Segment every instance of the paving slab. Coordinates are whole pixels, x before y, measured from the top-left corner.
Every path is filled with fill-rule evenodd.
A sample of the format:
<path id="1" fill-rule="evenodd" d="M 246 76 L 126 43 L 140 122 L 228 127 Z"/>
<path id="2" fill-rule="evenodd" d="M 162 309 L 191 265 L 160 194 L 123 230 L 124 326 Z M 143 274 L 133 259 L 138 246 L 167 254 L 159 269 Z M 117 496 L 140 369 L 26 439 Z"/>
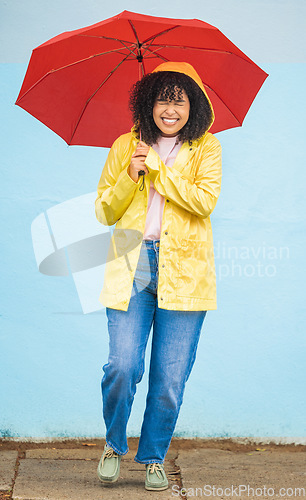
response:
<path id="1" fill-rule="evenodd" d="M 0 451 L 0 490 L 9 490 L 12 486 L 13 481 L 15 473 L 15 466 L 18 454 L 16 450 L 10 451 Z"/>
<path id="2" fill-rule="evenodd" d="M 77 449 L 48 449 L 50 448 L 43 449 L 39 449 L 27 450 L 25 454 L 26 458 L 39 459 L 50 459 L 52 460 L 61 459 L 88 460 L 99 460 L 103 452 L 103 449 L 93 447 L 91 448 Z"/>
<path id="3" fill-rule="evenodd" d="M 306 454 L 302 452 L 283 453 L 276 451 L 272 451 L 245 453 L 237 453 L 223 450 L 207 449 L 197 449 L 193 450 L 180 450 L 176 462 L 180 468 L 183 487 L 189 492 L 189 496 L 202 496 L 206 498 L 222 499 L 265 498 L 288 498 L 306 497 Z"/>
<path id="4" fill-rule="evenodd" d="M 145 472 L 145 466 L 137 463 L 131 458 L 125 456 L 122 460 L 118 482 L 112 485 L 105 485 L 100 482 L 96 473 L 98 461 L 89 459 L 82 460 L 65 459 L 67 460 L 44 458 L 46 459 L 31 458 L 21 459 L 18 474 L 15 484 L 12 499 L 17 500 L 120 500 L 142 500 L 156 497 L 156 493 L 144 490 Z M 170 489 L 158 492 L 158 500 L 174 500 L 171 487 L 174 482 L 169 477 Z M 172 464 L 165 460 L 165 470 L 167 474 L 173 472 Z"/>
<path id="5" fill-rule="evenodd" d="M 101 456 L 103 452 L 103 448 L 89 447 L 83 447 L 85 448 L 65 449 L 56 449 L 52 448 L 38 449 L 26 450 L 26 458 L 45 459 L 78 459 L 82 460 L 93 459 L 100 460 Z M 170 460 L 176 458 L 177 454 L 176 450 L 169 449 L 165 460 Z M 136 454 L 136 450 L 131 450 L 123 457 L 126 458 L 132 459 Z"/>

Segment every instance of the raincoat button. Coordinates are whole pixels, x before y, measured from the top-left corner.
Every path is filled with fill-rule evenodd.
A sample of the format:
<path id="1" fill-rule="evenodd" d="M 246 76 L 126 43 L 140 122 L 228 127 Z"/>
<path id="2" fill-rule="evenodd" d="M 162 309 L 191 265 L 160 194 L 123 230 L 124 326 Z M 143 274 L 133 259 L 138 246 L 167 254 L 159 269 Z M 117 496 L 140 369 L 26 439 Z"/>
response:
<path id="1" fill-rule="evenodd" d="M 169 233 L 166 231 L 165 234 L 166 235 Z"/>
<path id="2" fill-rule="evenodd" d="M 163 263 L 162 265 L 163 269 L 165 266 Z"/>
<path id="3" fill-rule="evenodd" d="M 161 297 L 161 300 L 163 300 L 163 297 Z"/>
<path id="4" fill-rule="evenodd" d="M 169 202 L 169 199 L 165 200 L 168 202 Z"/>

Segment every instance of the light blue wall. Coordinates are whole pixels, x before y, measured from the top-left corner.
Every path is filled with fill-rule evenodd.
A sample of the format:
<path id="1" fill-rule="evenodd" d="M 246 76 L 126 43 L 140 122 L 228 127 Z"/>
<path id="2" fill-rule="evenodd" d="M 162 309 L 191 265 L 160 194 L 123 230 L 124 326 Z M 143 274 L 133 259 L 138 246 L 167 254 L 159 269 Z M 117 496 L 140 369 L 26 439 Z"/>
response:
<path id="1" fill-rule="evenodd" d="M 143 3 L 135 1 L 108 11 L 95 1 L 78 3 L 71 16 L 69 0 L 49 6 L 45 3 L 27 2 L 27 13 L 22 2 L 2 6 L 4 35 L 14 34 L 2 57 L 0 87 L 1 119 L 1 231 L 2 239 L 1 320 L 0 435 L 27 437 L 105 436 L 100 391 L 103 364 L 107 361 L 108 342 L 105 310 L 84 314 L 73 278 L 44 276 L 38 272 L 32 244 L 31 224 L 38 215 L 63 202 L 95 191 L 107 152 L 101 148 L 69 147 L 56 135 L 14 104 L 24 76 L 31 49 L 59 32 L 92 23 L 126 9 L 150 14 L 177 17 L 196 17 L 217 25 L 270 75 L 256 99 L 242 127 L 218 134 L 223 147 L 223 177 L 222 192 L 212 218 L 218 279 L 218 310 L 207 313 L 194 369 L 189 379 L 175 435 L 188 436 L 305 436 L 305 264 L 305 116 L 304 91 L 306 84 L 306 71 L 299 50 L 291 56 L 280 29 L 288 23 L 286 34 L 293 50 L 298 44 L 302 4 L 298 2 L 289 10 L 289 2 L 261 2 L 248 2 L 249 12 L 239 1 L 233 2 L 231 11 L 208 7 L 208 2 L 192 1 L 192 9 L 187 14 L 184 3 L 169 2 L 170 7 L 143 8 Z M 146 375 L 138 388 L 128 428 L 128 435 L 139 435 L 145 402 L 147 379 Z M 244 26 L 240 32 L 237 16 L 239 8 L 245 24 L 252 13 L 251 37 Z M 264 34 L 267 51 L 253 31 Z M 267 20 L 275 13 L 275 23 L 269 26 Z M 266 16 L 260 17 L 266 7 Z"/>

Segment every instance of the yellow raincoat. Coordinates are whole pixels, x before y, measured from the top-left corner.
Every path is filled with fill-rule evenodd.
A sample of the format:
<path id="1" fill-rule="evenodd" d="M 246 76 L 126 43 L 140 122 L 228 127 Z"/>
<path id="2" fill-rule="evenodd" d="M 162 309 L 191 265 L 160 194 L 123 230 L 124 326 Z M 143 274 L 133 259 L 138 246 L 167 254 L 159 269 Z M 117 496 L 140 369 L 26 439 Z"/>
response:
<path id="1" fill-rule="evenodd" d="M 150 185 L 150 180 L 154 183 L 154 187 L 165 199 L 159 249 L 158 307 L 171 310 L 195 311 L 216 309 L 216 281 L 213 248 L 213 241 L 210 215 L 214 209 L 221 189 L 221 147 L 217 138 L 207 131 L 201 138 L 193 141 L 191 146 L 187 141 L 183 144 L 172 167 L 167 167 L 151 147 L 145 161 L 149 174 L 144 176 L 145 185 L 143 190 L 139 189 L 143 180 L 141 175 L 136 184 L 127 173 L 130 162 L 138 141 L 133 127 L 131 132 L 120 136 L 114 143 L 107 158 L 98 186 L 98 196 L 95 202 L 96 217 L 104 225 L 112 226 L 116 223 L 115 230 L 112 236 L 105 272 L 103 288 L 99 300 L 106 307 L 127 311 L 133 287 L 133 281 L 139 257 L 145 226 Z M 184 73 L 194 79 L 208 98 L 199 76 L 189 64 L 169 62 L 161 64 L 153 71 L 175 71 Z"/>

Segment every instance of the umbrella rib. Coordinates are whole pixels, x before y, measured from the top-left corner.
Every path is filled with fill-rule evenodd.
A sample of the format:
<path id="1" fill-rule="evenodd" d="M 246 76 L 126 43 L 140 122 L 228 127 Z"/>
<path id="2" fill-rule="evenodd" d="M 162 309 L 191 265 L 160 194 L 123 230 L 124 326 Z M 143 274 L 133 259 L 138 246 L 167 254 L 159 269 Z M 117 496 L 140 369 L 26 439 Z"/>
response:
<path id="1" fill-rule="evenodd" d="M 158 47 L 161 48 L 169 48 L 180 49 L 193 50 L 197 50 L 207 52 L 217 52 L 221 54 L 222 53 L 230 55 L 237 57 L 241 59 L 247 63 L 252 65 L 256 64 L 252 61 L 247 59 L 233 52 L 219 49 L 206 48 L 200 47 L 185 46 L 179 45 L 167 45 L 159 44 Z"/>
<path id="2" fill-rule="evenodd" d="M 147 48 L 146 51 L 147 49 L 150 53 L 150 54 L 154 55 L 167 62 L 170 60 L 165 57 L 159 54 L 156 54 L 156 53 L 159 49 L 160 51 L 162 47 L 157 47 L 153 52 L 151 49 Z M 145 58 L 148 59 L 148 57 Z"/>
<path id="3" fill-rule="evenodd" d="M 165 62 L 169 62 L 169 59 L 167 59 L 157 54 L 153 54 L 151 57 L 150 55 L 145 58 L 146 61 L 150 59 L 156 59 L 157 57 Z"/>
<path id="4" fill-rule="evenodd" d="M 144 44 L 150 40 L 154 40 L 158 37 L 175 29 L 181 27 L 178 25 L 172 27 L 162 31 L 150 37 L 143 41 L 143 45 Z"/>
<path id="5" fill-rule="evenodd" d="M 158 47 L 161 48 L 167 48 L 184 49 L 197 50 L 209 52 L 209 51 L 213 52 L 217 52 L 234 55 L 237 55 L 232 52 L 224 50 L 208 48 L 201 47 L 197 47 L 182 45 L 178 45 L 158 44 Z M 236 56 L 239 57 L 241 56 Z"/>
<path id="6" fill-rule="evenodd" d="M 104 80 L 95 91 L 87 100 L 81 112 L 77 122 L 70 139 L 69 146 L 71 143 L 72 139 L 74 136 L 81 119 L 84 113 L 86 108 L 91 100 L 95 95 L 108 80 L 111 76 L 118 68 L 129 56 L 129 53 L 124 59 L 117 64 Z"/>
<path id="7" fill-rule="evenodd" d="M 121 39 L 103 36 L 84 35 L 80 35 L 78 36 L 88 37 L 105 39 L 119 42 L 128 50 L 135 56 L 136 56 L 135 52 L 132 50 L 131 49 L 127 44 L 129 43 L 133 44 L 130 46 L 136 48 L 136 44 L 134 42 L 126 41 Z M 117 49 L 115 50 L 119 50 L 121 49 Z"/>
<path id="8" fill-rule="evenodd" d="M 136 30 L 131 20 L 130 19 L 128 20 L 131 27 L 135 36 L 138 46 L 139 48 L 140 44 Z"/>
<path id="9" fill-rule="evenodd" d="M 150 50 L 150 46 L 151 46 L 154 40 L 153 38 L 152 40 L 148 46 L 144 43 L 143 45 L 145 48 L 144 53 L 143 51 L 143 56 L 145 55 L 146 51 Z M 161 49 L 161 47 L 157 47 L 159 48 L 155 50 L 157 50 Z"/>
<path id="10" fill-rule="evenodd" d="M 121 42 L 130 43 L 135 44 L 135 42 L 131 42 L 130 40 L 124 40 L 112 37 L 105 36 L 101 35 L 102 36 L 94 35 L 77 35 L 81 37 L 95 38 L 99 38 L 109 40 Z"/>
<path id="11" fill-rule="evenodd" d="M 134 51 L 129 47 L 121 40 L 117 40 L 121 43 L 122 43 L 122 46 L 123 44 L 125 48 L 130 51 L 130 52 L 133 56 L 137 57 Z M 136 45 L 134 44 L 131 45 L 135 48 L 136 48 Z"/>
<path id="12" fill-rule="evenodd" d="M 138 61 L 140 65 L 140 67 L 142 71 L 142 76 L 144 76 L 144 75 L 143 55 L 141 51 L 142 43 L 140 43 L 135 26 L 134 25 L 130 19 L 129 18 L 129 23 L 132 29 L 137 42 L 137 53 L 136 58 Z"/>

